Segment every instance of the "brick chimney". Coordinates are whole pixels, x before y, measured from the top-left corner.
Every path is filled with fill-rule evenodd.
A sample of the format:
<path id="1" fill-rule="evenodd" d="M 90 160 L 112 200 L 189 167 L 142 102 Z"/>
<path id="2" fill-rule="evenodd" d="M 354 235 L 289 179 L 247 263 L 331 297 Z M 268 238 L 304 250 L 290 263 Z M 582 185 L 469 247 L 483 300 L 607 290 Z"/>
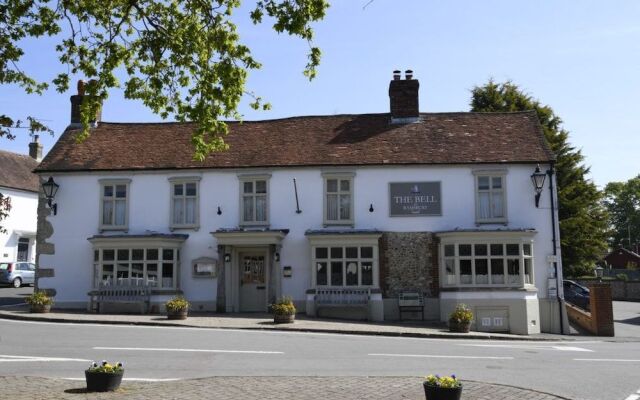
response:
<path id="1" fill-rule="evenodd" d="M 33 140 L 33 141 L 29 143 L 29 156 L 39 162 L 42 160 L 43 147 L 41 143 L 39 143 L 39 135 L 34 135 Z"/>
<path id="2" fill-rule="evenodd" d="M 81 127 L 80 107 L 82 103 L 85 96 L 85 87 L 86 83 L 82 80 L 79 80 L 77 84 L 77 95 L 73 95 L 70 97 L 71 105 L 71 120 L 70 127 Z M 102 109 L 101 107 L 97 110 L 95 118 L 90 121 L 92 124 L 96 125 L 101 119 L 101 113 Z"/>
<path id="3" fill-rule="evenodd" d="M 390 81 L 389 90 L 391 121 L 393 123 L 407 123 L 416 122 L 419 117 L 419 81 L 413 78 L 413 70 L 405 70 L 405 80 L 401 79 L 401 73 L 398 69 L 393 72 L 393 80 Z"/>

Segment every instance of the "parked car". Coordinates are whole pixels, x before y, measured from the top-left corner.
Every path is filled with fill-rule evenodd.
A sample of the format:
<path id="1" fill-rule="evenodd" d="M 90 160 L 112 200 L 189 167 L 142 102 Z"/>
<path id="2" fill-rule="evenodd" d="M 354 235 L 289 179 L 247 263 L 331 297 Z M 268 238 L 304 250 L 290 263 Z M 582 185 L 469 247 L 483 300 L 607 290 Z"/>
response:
<path id="1" fill-rule="evenodd" d="M 564 296 L 565 300 L 570 303 L 574 305 L 584 309 L 590 312 L 590 293 L 589 289 L 581 285 L 574 281 L 568 280 L 563 280 Z"/>
<path id="2" fill-rule="evenodd" d="M 27 262 L 0 262 L 0 284 L 10 284 L 14 287 L 17 288 L 27 284 L 34 284 L 35 278 L 35 265 Z"/>

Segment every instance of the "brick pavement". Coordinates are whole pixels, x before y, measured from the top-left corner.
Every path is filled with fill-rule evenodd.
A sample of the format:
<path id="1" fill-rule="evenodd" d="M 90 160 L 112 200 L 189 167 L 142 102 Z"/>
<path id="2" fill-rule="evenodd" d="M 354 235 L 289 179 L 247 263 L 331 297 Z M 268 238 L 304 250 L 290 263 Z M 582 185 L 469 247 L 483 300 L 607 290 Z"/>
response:
<path id="1" fill-rule="evenodd" d="M 226 400 L 237 399 L 286 400 L 290 399 L 311 400 L 331 400 L 364 399 L 369 400 L 386 399 L 425 399 L 420 377 L 216 377 L 155 383 L 124 382 L 118 391 L 111 393 L 86 393 L 84 381 L 76 381 L 31 377 L 0 377 L 0 397 L 15 400 L 94 399 L 98 400 L 119 399 L 146 400 L 183 399 L 187 400 L 204 399 Z M 462 400 L 555 400 L 568 399 L 549 394 L 507 386 L 465 381 Z"/>

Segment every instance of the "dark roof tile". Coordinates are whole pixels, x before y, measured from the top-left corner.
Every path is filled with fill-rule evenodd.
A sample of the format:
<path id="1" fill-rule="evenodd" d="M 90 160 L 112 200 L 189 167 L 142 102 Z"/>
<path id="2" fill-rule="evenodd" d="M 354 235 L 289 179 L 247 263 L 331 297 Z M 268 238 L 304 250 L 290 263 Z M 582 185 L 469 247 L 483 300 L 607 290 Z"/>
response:
<path id="1" fill-rule="evenodd" d="M 38 166 L 38 162 L 29 156 L 0 150 L 0 187 L 4 187 L 29 191 L 35 192 L 39 192 L 39 180 L 37 175 L 31 172 Z"/>

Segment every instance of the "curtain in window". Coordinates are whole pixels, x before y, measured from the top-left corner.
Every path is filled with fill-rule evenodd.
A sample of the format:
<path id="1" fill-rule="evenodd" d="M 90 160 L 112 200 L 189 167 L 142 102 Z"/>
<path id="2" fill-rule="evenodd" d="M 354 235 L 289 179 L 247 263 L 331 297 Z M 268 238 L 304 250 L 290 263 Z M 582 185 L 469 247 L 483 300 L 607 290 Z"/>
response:
<path id="1" fill-rule="evenodd" d="M 256 196 L 256 221 L 259 222 L 263 222 L 267 220 L 267 203 L 266 196 Z"/>
<path id="2" fill-rule="evenodd" d="M 502 192 L 494 192 L 492 198 L 493 202 L 492 206 L 493 210 L 492 218 L 499 218 L 504 216 L 503 207 L 503 196 Z"/>
<path id="3" fill-rule="evenodd" d="M 184 224 L 195 224 L 196 222 L 196 199 L 194 198 L 189 198 L 185 199 L 185 209 Z"/>
<path id="4" fill-rule="evenodd" d="M 340 195 L 340 219 L 343 220 L 349 220 L 350 218 L 350 195 Z"/>
<path id="5" fill-rule="evenodd" d="M 111 200 L 104 200 L 103 202 L 103 206 L 102 223 L 105 225 L 110 225 L 112 224 L 113 212 L 113 201 Z"/>
<path id="6" fill-rule="evenodd" d="M 182 224 L 184 221 L 184 217 L 183 213 L 184 207 L 184 199 L 180 198 L 175 198 L 174 200 L 173 219 L 173 223 L 176 224 Z"/>
<path id="7" fill-rule="evenodd" d="M 487 192 L 479 192 L 478 195 L 478 219 L 487 219 L 491 218 L 490 199 L 490 194 Z"/>
<path id="8" fill-rule="evenodd" d="M 126 207 L 126 201 L 124 200 L 118 200 L 116 201 L 115 202 L 115 216 L 114 225 L 122 226 L 125 225 Z"/>
<path id="9" fill-rule="evenodd" d="M 327 214 L 326 219 L 329 220 L 338 220 L 338 196 L 334 194 L 328 194 L 327 197 Z"/>
<path id="10" fill-rule="evenodd" d="M 243 221 L 253 221 L 253 197 L 251 196 L 247 196 L 243 197 Z"/>

